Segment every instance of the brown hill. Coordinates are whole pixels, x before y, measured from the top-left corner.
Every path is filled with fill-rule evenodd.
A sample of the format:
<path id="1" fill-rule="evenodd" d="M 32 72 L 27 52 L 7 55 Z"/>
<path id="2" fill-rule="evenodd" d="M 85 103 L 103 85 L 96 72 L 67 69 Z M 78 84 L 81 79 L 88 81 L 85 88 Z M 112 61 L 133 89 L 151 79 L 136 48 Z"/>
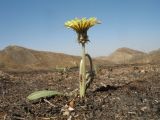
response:
<path id="1" fill-rule="evenodd" d="M 38 51 L 22 47 L 18 46 L 9 46 L 4 49 L 0 51 L 0 69 L 5 69 L 10 70 L 14 69 L 19 70 L 32 70 L 47 69 L 51 70 L 55 68 L 73 67 L 77 67 L 79 65 L 80 57 L 76 56 L 68 55 L 62 53 L 46 52 L 42 51 Z M 134 50 L 127 48 L 119 48 L 109 56 L 99 57 L 95 59 L 94 60 L 94 64 L 119 64 L 138 63 L 159 63 L 160 59 L 160 49 L 158 50 L 153 51 L 149 53 L 148 54 L 140 51 Z"/>
<path id="2" fill-rule="evenodd" d="M 128 48 L 122 47 L 124 48 L 120 48 L 118 49 L 110 55 L 109 56 L 105 56 L 96 58 L 97 60 L 101 60 L 109 62 L 110 60 L 110 63 L 117 64 L 125 64 L 140 63 L 160 63 L 160 49 L 152 51 L 148 53 L 140 52 L 142 51 L 135 50 Z"/>
<path id="3" fill-rule="evenodd" d="M 117 64 L 122 64 L 134 62 L 141 58 L 142 57 L 146 55 L 146 53 L 136 50 L 135 50 L 128 48 L 122 47 L 124 48 L 120 48 L 118 49 L 110 55 L 105 57 L 106 56 L 98 58 L 99 59 L 110 61 Z"/>
<path id="4" fill-rule="evenodd" d="M 143 58 L 142 59 L 143 61 L 151 63 L 160 63 L 160 49 L 156 50 L 150 52 Z"/>
<path id="5" fill-rule="evenodd" d="M 60 68 L 65 67 L 69 67 L 76 66 L 78 62 L 79 64 L 80 57 L 76 56 L 68 55 L 61 53 L 57 53 L 49 52 L 39 51 L 33 50 L 18 46 L 9 46 L 7 47 L 1 51 L 0 52 L 0 68 L 3 69 L 21 69 L 25 70 L 30 69 L 51 69 L 56 67 Z"/>

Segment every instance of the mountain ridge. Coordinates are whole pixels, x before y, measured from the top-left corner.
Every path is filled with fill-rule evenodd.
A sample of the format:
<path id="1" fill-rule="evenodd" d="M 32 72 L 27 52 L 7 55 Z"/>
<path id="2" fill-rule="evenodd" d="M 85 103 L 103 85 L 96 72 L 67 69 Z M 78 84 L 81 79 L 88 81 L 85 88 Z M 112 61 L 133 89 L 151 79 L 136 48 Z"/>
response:
<path id="1" fill-rule="evenodd" d="M 114 52 L 107 56 L 104 56 L 98 57 L 95 59 L 111 61 L 115 64 L 125 64 L 140 63 L 148 63 L 159 62 L 160 60 L 159 53 L 160 55 L 160 49 L 152 51 L 148 53 L 143 52 L 138 50 L 130 49 L 132 48 L 122 47 L 123 48 L 119 48 L 114 51 Z M 153 57 L 154 55 L 154 59 Z"/>
<path id="2" fill-rule="evenodd" d="M 81 57 L 79 56 L 75 56 L 62 53 L 58 53 L 46 51 L 40 51 L 27 48 L 15 45 L 10 45 L 12 46 L 8 46 L 2 50 L 0 50 L 0 69 L 10 69 L 25 70 L 32 69 L 30 70 L 49 69 L 59 68 L 70 67 L 78 67 Z M 113 52 L 113 53 L 108 56 L 98 57 L 94 59 L 94 64 L 123 64 L 142 63 L 159 63 L 160 59 L 160 49 L 152 51 L 148 53 L 145 53 L 141 51 L 130 49 L 131 48 L 121 47 L 123 48 L 119 48 Z"/>
<path id="3" fill-rule="evenodd" d="M 78 56 L 68 55 L 63 53 L 59 53 L 44 51 L 40 51 L 34 50 L 19 46 L 15 46 L 16 45 L 12 46 L 8 46 L 2 50 L 0 52 L 0 66 L 1 68 L 14 69 L 50 69 L 58 67 L 69 67 L 76 66 L 80 59 L 80 57 Z"/>

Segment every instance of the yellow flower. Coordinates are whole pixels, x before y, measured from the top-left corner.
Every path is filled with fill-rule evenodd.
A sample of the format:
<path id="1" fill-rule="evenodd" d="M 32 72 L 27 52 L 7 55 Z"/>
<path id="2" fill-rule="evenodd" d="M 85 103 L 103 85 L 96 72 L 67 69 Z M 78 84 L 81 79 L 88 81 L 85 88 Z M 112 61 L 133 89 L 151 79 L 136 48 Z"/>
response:
<path id="1" fill-rule="evenodd" d="M 96 24 L 97 24 L 101 23 L 94 17 L 92 17 L 88 19 L 84 18 L 81 19 L 77 18 L 74 19 L 66 22 L 65 25 L 67 28 L 71 28 L 77 32 L 80 33 L 78 32 L 82 32 L 88 30 L 88 29 Z"/>
<path id="2" fill-rule="evenodd" d="M 92 17 L 88 19 L 84 18 L 81 19 L 77 18 L 74 19 L 66 22 L 65 25 L 67 28 L 71 28 L 76 31 L 78 35 L 78 39 L 79 43 L 83 43 L 83 44 L 87 42 L 88 40 L 89 42 L 87 34 L 87 30 L 91 27 L 97 24 L 100 24 L 100 20 L 99 22 L 95 17 Z"/>

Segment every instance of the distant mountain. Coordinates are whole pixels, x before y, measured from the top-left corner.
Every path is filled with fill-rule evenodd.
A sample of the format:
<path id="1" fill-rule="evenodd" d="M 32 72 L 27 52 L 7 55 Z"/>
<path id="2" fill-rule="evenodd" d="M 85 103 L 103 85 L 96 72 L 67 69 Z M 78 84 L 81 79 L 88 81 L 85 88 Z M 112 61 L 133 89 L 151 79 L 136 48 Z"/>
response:
<path id="1" fill-rule="evenodd" d="M 147 59 L 148 62 L 153 63 L 160 63 L 160 49 L 159 49 L 149 52 L 147 56 L 145 56 L 147 57 L 143 59 Z"/>
<path id="2" fill-rule="evenodd" d="M 138 63 L 159 63 L 160 61 L 160 49 L 152 51 L 149 53 L 145 53 L 141 51 L 135 50 L 129 48 L 123 47 L 124 48 L 120 48 L 118 49 L 110 55 L 108 56 L 104 56 L 96 58 L 98 60 L 104 60 L 109 61 L 115 64 L 123 64 Z"/>
<path id="3" fill-rule="evenodd" d="M 74 67 L 75 67 L 79 66 L 80 58 L 79 56 L 74 56 L 61 53 L 48 52 L 42 51 L 38 51 L 22 47 L 18 46 L 9 46 L 4 49 L 0 51 L 0 69 L 5 69 L 10 70 L 14 69 L 19 70 L 34 70 L 47 69 L 51 70 L 55 68 Z M 96 64 L 121 64 L 140 63 L 160 63 L 160 49 L 153 51 L 149 53 L 146 53 L 128 48 L 127 48 L 123 47 L 125 48 L 120 48 L 118 49 L 110 55 L 108 56 L 98 57 L 94 59 L 93 63 Z"/>
<path id="4" fill-rule="evenodd" d="M 25 70 L 30 69 L 51 69 L 57 67 L 61 68 L 62 67 L 70 67 L 75 66 L 78 64 L 79 64 L 80 57 L 76 56 L 68 55 L 62 53 L 46 52 L 42 51 L 38 51 L 22 47 L 18 46 L 9 46 L 4 49 L 0 51 L 0 68 L 9 69 L 21 69 Z"/>
<path id="5" fill-rule="evenodd" d="M 131 48 L 122 47 L 124 48 L 120 48 L 118 49 L 110 55 L 108 56 L 97 58 L 99 59 L 106 60 L 114 62 L 112 63 L 120 64 L 125 63 L 123 64 L 127 63 L 131 63 L 130 62 L 134 60 L 132 59 L 137 59 L 141 57 L 142 56 L 146 55 L 146 53 L 136 50 L 130 49 Z"/>

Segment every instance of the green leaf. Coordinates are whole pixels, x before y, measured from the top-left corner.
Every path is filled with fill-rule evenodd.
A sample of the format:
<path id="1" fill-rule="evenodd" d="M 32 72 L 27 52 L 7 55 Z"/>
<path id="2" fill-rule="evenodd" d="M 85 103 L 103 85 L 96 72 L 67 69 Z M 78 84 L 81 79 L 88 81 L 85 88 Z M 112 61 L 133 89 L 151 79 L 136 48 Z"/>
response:
<path id="1" fill-rule="evenodd" d="M 27 99 L 32 100 L 36 100 L 42 98 L 49 97 L 57 95 L 62 95 L 62 93 L 55 91 L 44 90 L 42 91 L 38 91 L 34 92 L 27 97 Z"/>

